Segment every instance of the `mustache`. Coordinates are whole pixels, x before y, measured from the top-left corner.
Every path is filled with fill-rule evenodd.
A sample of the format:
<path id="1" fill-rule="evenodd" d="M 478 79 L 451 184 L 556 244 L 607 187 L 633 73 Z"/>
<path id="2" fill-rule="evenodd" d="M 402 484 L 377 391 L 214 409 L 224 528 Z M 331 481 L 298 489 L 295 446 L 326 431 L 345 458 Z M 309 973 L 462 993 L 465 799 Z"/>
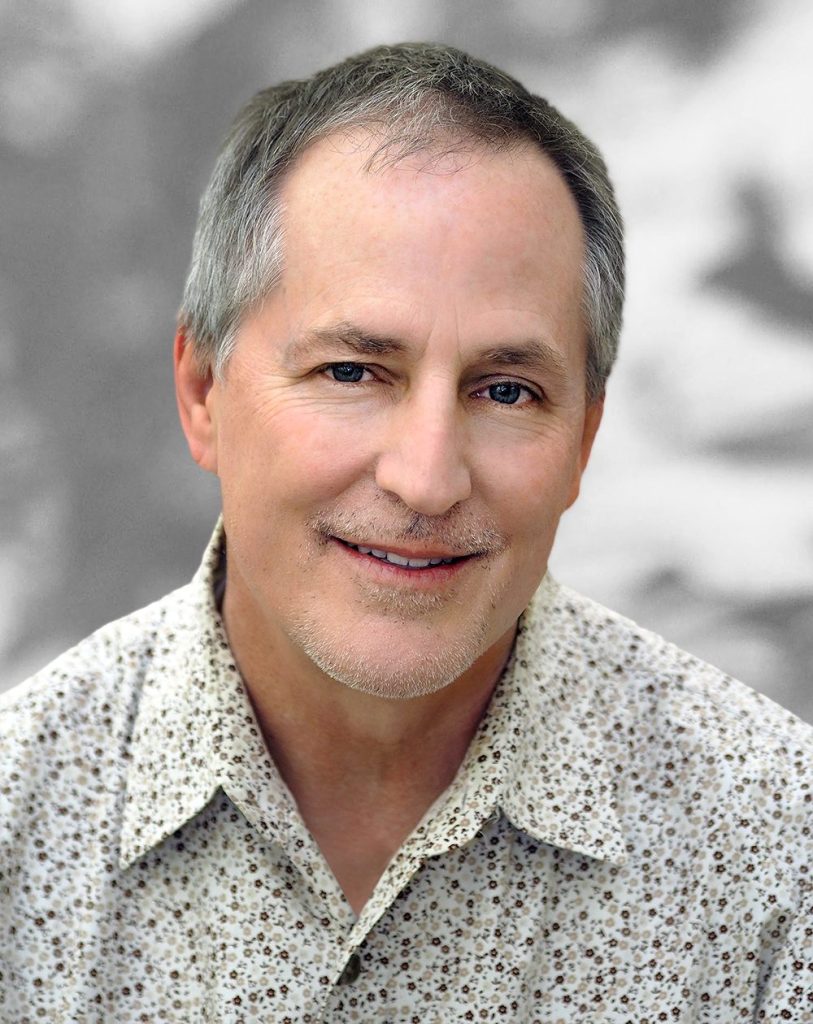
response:
<path id="1" fill-rule="evenodd" d="M 393 513 L 383 517 L 373 509 L 355 510 L 337 510 L 318 512 L 308 524 L 326 539 L 331 536 L 359 541 L 374 542 L 384 547 L 401 543 L 422 542 L 464 555 L 473 554 L 495 554 L 505 549 L 508 540 L 492 523 L 453 513 L 440 517 L 427 516 L 413 512 Z"/>

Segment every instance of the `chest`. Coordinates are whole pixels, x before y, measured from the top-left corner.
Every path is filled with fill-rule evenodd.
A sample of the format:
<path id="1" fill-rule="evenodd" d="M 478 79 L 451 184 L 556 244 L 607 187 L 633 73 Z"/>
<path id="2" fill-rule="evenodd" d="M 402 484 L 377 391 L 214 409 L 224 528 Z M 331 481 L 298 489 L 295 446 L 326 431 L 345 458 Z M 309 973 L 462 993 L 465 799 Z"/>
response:
<path id="1" fill-rule="evenodd" d="M 257 843 L 255 832 L 239 823 L 193 822 L 117 877 L 100 878 L 45 908 L 15 903 L 16 948 L 27 952 L 7 965 L 13 1011 L 22 1017 L 44 1007 L 53 1019 L 72 1019 L 82 1007 L 88 1021 L 188 1020 L 407 1021 L 421 1018 L 427 1007 L 444 1020 L 509 1018 L 516 1021 L 655 1020 L 665 1009 L 674 1020 L 705 1021 L 701 993 L 714 992 L 726 1001 L 730 1020 L 753 1009 L 760 936 L 783 909 L 698 856 L 681 862 L 634 857 L 620 867 L 536 843 L 499 820 L 488 825 L 467 847 L 424 859 L 400 887 L 372 896 L 380 912 L 365 933 L 353 939 L 353 917 L 319 881 L 296 867 L 277 845 Z M 735 921 L 752 920 L 747 931 Z"/>

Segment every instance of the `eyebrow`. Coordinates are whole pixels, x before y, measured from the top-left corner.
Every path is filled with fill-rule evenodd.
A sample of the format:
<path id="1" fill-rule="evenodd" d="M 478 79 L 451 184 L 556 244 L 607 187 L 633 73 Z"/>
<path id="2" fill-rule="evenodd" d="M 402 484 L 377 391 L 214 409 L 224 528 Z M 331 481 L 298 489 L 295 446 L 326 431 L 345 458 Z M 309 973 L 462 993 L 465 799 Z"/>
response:
<path id="1" fill-rule="evenodd" d="M 402 354 L 408 350 L 408 346 L 398 339 L 369 332 L 350 322 L 345 321 L 323 328 L 316 328 L 291 342 L 286 351 L 286 358 L 301 357 L 326 348 L 341 347 L 354 354 L 367 357 Z M 473 361 L 477 363 L 506 368 L 522 368 L 545 372 L 561 382 L 567 381 L 571 375 L 567 361 L 561 353 L 548 342 L 538 337 L 487 348 L 478 353 Z"/>
<path id="2" fill-rule="evenodd" d="M 378 356 L 398 354 L 406 351 L 406 346 L 397 339 L 379 335 L 366 331 L 349 322 L 341 322 L 330 326 L 312 330 L 300 338 L 294 340 L 286 349 L 286 357 L 300 357 L 320 349 L 340 347 L 360 356 Z"/>
<path id="3" fill-rule="evenodd" d="M 509 368 L 513 367 L 544 371 L 563 381 L 567 380 L 572 375 L 566 360 L 560 352 L 547 342 L 537 337 L 520 342 L 493 347 L 483 351 L 478 357 L 478 361 L 492 365 Z"/>

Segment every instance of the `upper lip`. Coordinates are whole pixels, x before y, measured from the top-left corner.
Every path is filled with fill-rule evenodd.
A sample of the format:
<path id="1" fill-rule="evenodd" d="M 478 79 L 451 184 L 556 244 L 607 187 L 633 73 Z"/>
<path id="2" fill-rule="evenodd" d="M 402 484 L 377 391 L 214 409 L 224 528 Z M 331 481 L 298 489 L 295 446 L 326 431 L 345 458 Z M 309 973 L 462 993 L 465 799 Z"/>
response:
<path id="1" fill-rule="evenodd" d="M 457 551 L 441 548 L 409 548 L 399 545 L 394 545 L 366 540 L 359 540 L 336 536 L 335 539 L 353 546 L 391 553 L 408 559 L 441 559 L 471 557 L 479 552 L 463 551 Z"/>

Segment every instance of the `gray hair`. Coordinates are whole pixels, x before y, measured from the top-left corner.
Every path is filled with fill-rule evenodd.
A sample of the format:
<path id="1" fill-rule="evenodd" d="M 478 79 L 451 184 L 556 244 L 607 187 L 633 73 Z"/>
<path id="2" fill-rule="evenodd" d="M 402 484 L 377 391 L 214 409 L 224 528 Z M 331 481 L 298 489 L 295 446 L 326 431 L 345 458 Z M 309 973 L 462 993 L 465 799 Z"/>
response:
<path id="1" fill-rule="evenodd" d="M 193 342 L 200 366 L 212 366 L 217 377 L 223 373 L 243 317 L 277 283 L 282 272 L 283 214 L 280 193 L 286 173 L 310 144 L 336 132 L 367 129 L 379 142 L 367 164 L 391 163 L 421 151 L 458 152 L 472 146 L 507 148 L 530 139 L 554 162 L 576 201 L 584 228 L 583 307 L 588 336 L 587 395 L 591 402 L 602 395 L 617 352 L 624 292 L 624 264 L 622 222 L 606 167 L 598 149 L 549 103 L 500 70 L 451 47 L 429 43 L 376 47 L 305 79 L 287 82 L 258 92 L 237 117 L 221 151 L 202 201 L 179 321 Z"/>

